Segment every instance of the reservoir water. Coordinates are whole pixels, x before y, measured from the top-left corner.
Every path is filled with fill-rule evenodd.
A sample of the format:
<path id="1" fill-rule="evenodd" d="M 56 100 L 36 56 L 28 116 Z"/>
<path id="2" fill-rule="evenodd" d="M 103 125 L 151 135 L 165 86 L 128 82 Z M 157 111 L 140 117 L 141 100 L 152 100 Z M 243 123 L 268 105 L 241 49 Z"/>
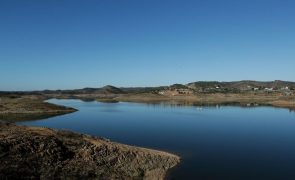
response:
<path id="1" fill-rule="evenodd" d="M 167 151 L 180 155 L 182 159 L 181 164 L 174 169 L 169 175 L 168 179 L 222 180 L 241 179 L 249 180 L 250 179 L 266 180 L 275 179 L 295 179 L 295 113 L 285 109 L 266 107 L 247 108 L 232 106 L 203 107 L 187 106 L 157 105 L 134 103 L 126 103 L 122 102 L 116 103 L 85 102 L 78 100 L 60 100 L 52 99 L 48 101 L 51 103 L 73 107 L 80 111 L 74 113 L 55 117 L 47 119 L 18 123 L 33 126 L 38 126 L 62 129 L 104 137 L 116 142 Z"/>

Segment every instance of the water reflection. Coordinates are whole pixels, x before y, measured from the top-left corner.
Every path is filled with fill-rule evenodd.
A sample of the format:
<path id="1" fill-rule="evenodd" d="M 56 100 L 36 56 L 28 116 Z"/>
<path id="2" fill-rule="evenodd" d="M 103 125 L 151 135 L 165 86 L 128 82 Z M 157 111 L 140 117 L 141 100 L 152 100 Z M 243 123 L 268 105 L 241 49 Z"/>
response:
<path id="1" fill-rule="evenodd" d="M 245 106 L 241 107 L 236 104 L 197 104 L 173 102 L 151 103 L 147 104 L 133 103 L 119 103 L 83 102 L 79 100 L 50 100 L 50 102 L 72 107 L 79 109 L 79 111 L 68 115 L 60 116 L 38 121 L 24 122 L 22 124 L 34 126 L 42 126 L 54 128 L 66 129 L 97 136 L 101 136 L 121 143 L 169 151 L 181 155 L 182 159 L 182 163 L 170 174 L 169 179 L 208 179 L 213 180 L 248 179 L 293 179 L 295 176 L 295 116 L 293 112 L 286 109 L 278 108 L 254 106 Z"/>

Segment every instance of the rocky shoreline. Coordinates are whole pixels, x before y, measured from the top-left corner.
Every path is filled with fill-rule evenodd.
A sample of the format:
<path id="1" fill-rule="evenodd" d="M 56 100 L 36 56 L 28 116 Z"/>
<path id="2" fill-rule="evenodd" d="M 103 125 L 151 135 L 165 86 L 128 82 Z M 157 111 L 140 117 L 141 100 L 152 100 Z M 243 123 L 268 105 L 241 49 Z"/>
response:
<path id="1" fill-rule="evenodd" d="M 164 179 L 167 170 L 177 165 L 181 161 L 178 156 L 165 152 L 136 147 L 111 142 L 102 138 L 65 131 L 55 130 L 47 128 L 43 128 L 20 126 L 11 123 L 0 121 L 0 179 L 58 179 L 151 179 Z"/>

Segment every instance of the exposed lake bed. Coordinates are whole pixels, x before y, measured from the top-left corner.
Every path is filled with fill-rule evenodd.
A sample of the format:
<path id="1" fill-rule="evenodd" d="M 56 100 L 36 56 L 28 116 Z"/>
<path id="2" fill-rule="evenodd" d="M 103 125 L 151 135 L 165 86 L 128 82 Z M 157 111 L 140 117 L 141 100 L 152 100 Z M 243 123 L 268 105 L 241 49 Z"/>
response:
<path id="1" fill-rule="evenodd" d="M 1 161 L 0 168 L 0 179 L 144 179 L 149 180 L 160 179 L 164 179 L 167 170 L 178 164 L 181 159 L 177 156 L 169 153 L 115 143 L 103 138 L 76 133 L 69 131 L 38 127 L 19 126 L 8 122 L 0 121 L 0 157 Z"/>
<path id="2" fill-rule="evenodd" d="M 132 103 L 114 103 L 86 102 L 78 100 L 62 100 L 50 99 L 50 103 L 71 107 L 80 110 L 77 112 L 38 121 L 34 121 L 19 123 L 31 126 L 43 126 L 52 128 L 72 130 L 72 131 L 104 137 L 117 142 L 138 146 L 162 150 L 180 155 L 182 159 L 180 164 L 170 173 L 168 179 L 282 179 L 290 179 L 295 176 L 293 169 L 295 166 L 295 128 L 294 113 L 286 109 L 267 107 L 245 108 L 229 106 L 202 107 L 188 106 L 178 106 Z"/>

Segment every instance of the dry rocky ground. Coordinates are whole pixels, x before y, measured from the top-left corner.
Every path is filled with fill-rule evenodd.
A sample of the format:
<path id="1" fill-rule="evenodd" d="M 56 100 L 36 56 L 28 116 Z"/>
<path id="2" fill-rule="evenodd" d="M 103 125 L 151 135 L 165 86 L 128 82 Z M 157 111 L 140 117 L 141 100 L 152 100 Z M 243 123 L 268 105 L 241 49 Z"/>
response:
<path id="1" fill-rule="evenodd" d="M 19 96 L 13 95 L 11 96 L 0 96 L 0 120 L 13 121 L 21 120 L 21 121 L 25 120 L 29 120 L 40 119 L 69 113 L 77 111 L 77 110 L 72 108 L 63 106 L 55 105 L 45 102 L 43 101 L 46 100 L 44 96 L 33 95 Z"/>
<path id="2" fill-rule="evenodd" d="M 159 151 L 129 146 L 116 143 L 110 142 L 101 138 L 64 131 L 59 131 L 46 128 L 42 128 L 19 126 L 5 122 L 0 122 L 0 179 L 163 179 L 167 170 L 179 163 L 180 159 L 178 156 Z"/>

